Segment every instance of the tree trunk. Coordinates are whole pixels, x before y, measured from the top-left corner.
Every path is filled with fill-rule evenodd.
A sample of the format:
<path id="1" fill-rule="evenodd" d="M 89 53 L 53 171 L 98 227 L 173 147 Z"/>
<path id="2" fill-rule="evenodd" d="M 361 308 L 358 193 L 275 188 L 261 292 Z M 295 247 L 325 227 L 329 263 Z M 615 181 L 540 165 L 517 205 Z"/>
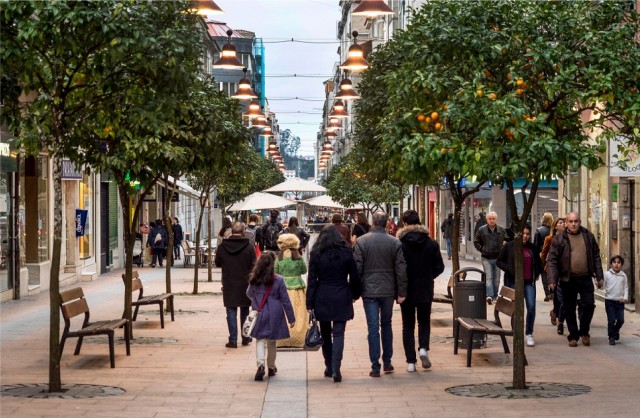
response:
<path id="1" fill-rule="evenodd" d="M 211 244 L 212 236 L 212 227 L 211 210 L 210 195 L 207 199 L 208 215 L 207 221 L 208 237 L 207 248 L 208 254 L 207 258 L 208 262 L 207 264 L 208 274 L 208 282 L 213 282 L 212 273 L 212 262 L 211 258 L 212 250 Z"/>
<path id="2" fill-rule="evenodd" d="M 198 263 L 200 255 L 200 248 L 199 244 L 200 240 L 200 235 L 202 224 L 202 220 L 204 212 L 204 208 L 206 203 L 203 200 L 205 192 L 201 192 L 201 195 L 199 200 L 200 204 L 200 213 L 198 218 L 198 222 L 196 228 L 195 252 L 194 271 L 194 283 L 193 294 L 198 294 L 198 279 L 199 267 Z"/>
<path id="3" fill-rule="evenodd" d="M 50 337 L 49 346 L 50 350 L 49 361 L 49 392 L 53 393 L 62 391 L 60 364 L 60 300 L 59 278 L 62 236 L 62 202 L 61 161 L 59 157 L 55 156 L 53 160 L 54 209 L 53 207 L 54 221 L 54 235 L 51 264 L 50 281 Z"/>
<path id="4" fill-rule="evenodd" d="M 175 191 L 175 178 L 173 187 L 169 187 L 169 176 L 167 173 L 164 178 L 165 189 L 166 191 L 163 203 L 163 222 L 167 231 L 168 239 L 165 255 L 165 260 L 166 288 L 165 293 L 171 293 L 171 267 L 173 264 L 173 247 L 174 237 L 171 218 L 171 213 L 170 206 L 171 200 Z"/>

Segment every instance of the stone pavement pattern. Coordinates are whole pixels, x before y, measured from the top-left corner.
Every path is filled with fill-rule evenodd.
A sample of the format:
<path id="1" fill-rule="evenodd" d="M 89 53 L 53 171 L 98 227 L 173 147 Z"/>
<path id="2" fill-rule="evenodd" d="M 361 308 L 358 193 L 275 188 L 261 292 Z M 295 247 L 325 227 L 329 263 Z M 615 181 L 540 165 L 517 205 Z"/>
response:
<path id="1" fill-rule="evenodd" d="M 590 393 L 554 399 L 481 399 L 456 396 L 446 392 L 447 387 L 512 381 L 512 356 L 502 352 L 500 340 L 490 338 L 486 349 L 474 349 L 472 367 L 466 368 L 466 351 L 453 355 L 451 305 L 434 304 L 432 318 L 431 369 L 410 374 L 406 372 L 401 339 L 401 319 L 399 307 L 394 308 L 394 372 L 377 379 L 370 378 L 365 319 L 361 300 L 355 303 L 355 319 L 347 324 L 342 384 L 323 377 L 322 353 L 279 351 L 277 361 L 278 375 L 264 382 L 253 382 L 256 365 L 254 344 L 236 349 L 224 348 L 228 335 L 220 288 L 220 272 L 214 269 L 214 282 L 206 282 L 206 269 L 200 269 L 199 296 L 189 295 L 193 287 L 193 271 L 178 264 L 172 270 L 172 290 L 176 294 L 176 322 L 166 317 L 165 329 L 160 329 L 158 313 L 153 307 L 142 307 L 135 328 L 130 357 L 125 356 L 123 341 L 116 343 L 116 369 L 110 368 L 106 341 L 92 342 L 85 340 L 80 356 L 74 356 L 75 338 L 69 341 L 61 359 L 62 384 L 84 384 L 123 388 L 127 392 L 116 396 L 81 399 L 42 399 L 0 396 L 0 416 L 5 417 L 103 416 L 138 417 L 353 417 L 372 415 L 378 417 L 473 416 L 635 416 L 637 387 L 640 374 L 640 321 L 637 314 L 627 312 L 620 343 L 614 347 L 607 345 L 605 305 L 598 301 L 591 332 L 592 347 L 568 348 L 565 336 L 559 337 L 549 322 L 550 303 L 543 303 L 539 284 L 535 333 L 536 347 L 527 348 L 527 381 L 578 384 L 590 387 Z M 2 385 L 47 383 L 48 376 L 48 292 L 0 305 L 0 377 Z M 121 271 L 114 271 L 93 282 L 76 284 L 83 287 L 91 309 L 92 319 L 120 317 L 123 304 Z M 146 294 L 163 293 L 165 285 L 164 269 L 140 268 Z M 446 260 L 447 270 L 436 281 L 436 291 L 444 292 L 451 265 Z M 463 266 L 479 264 L 463 261 Z"/>

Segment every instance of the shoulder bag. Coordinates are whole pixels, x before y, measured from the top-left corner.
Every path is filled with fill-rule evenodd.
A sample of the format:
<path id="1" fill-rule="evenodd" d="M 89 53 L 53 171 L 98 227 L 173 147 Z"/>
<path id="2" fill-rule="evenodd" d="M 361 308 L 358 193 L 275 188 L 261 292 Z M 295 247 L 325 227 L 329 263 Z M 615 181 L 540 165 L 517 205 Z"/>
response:
<path id="1" fill-rule="evenodd" d="M 251 337 L 251 334 L 257 322 L 259 315 L 263 308 L 270 293 L 272 285 L 267 288 L 267 289 L 257 310 L 252 310 L 247 317 L 242 327 L 242 336 L 246 338 Z"/>
<path id="2" fill-rule="evenodd" d="M 315 351 L 319 350 L 323 343 L 323 341 L 317 321 L 313 309 L 310 312 L 309 320 L 311 324 L 310 328 L 307 331 L 305 336 L 304 349 L 306 351 Z"/>

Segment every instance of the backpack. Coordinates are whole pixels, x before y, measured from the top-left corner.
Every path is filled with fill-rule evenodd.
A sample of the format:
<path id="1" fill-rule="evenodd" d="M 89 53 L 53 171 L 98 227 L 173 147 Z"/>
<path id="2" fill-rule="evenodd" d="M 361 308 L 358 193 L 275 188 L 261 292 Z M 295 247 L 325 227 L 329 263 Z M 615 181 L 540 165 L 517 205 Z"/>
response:
<path id="1" fill-rule="evenodd" d="M 247 227 L 245 230 L 244 235 L 244 237 L 248 238 L 252 246 L 256 245 L 255 244 L 255 239 L 256 233 L 255 229 L 252 229 Z"/>
<path id="2" fill-rule="evenodd" d="M 269 249 L 278 248 L 277 240 L 280 233 L 280 224 L 276 223 L 269 222 L 266 226 L 264 230 L 263 238 L 264 242 L 264 246 Z"/>

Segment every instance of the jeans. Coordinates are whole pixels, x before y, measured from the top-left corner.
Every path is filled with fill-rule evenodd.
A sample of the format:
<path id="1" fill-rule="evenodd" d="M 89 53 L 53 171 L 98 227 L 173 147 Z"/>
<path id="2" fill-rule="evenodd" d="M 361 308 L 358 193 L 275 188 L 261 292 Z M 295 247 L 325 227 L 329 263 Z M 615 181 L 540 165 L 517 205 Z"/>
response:
<path id="1" fill-rule="evenodd" d="M 445 238 L 447 254 L 449 258 L 451 258 L 452 250 L 452 242 L 451 238 Z"/>
<path id="2" fill-rule="evenodd" d="M 617 340 L 619 339 L 619 331 L 624 323 L 624 302 L 611 300 L 605 299 L 605 308 L 607 316 L 608 324 L 608 337 Z"/>
<path id="3" fill-rule="evenodd" d="M 175 243 L 174 243 L 173 247 L 174 253 L 174 259 L 180 259 L 180 255 L 181 243 L 179 242 Z"/>
<path id="4" fill-rule="evenodd" d="M 380 346 L 382 341 L 382 358 L 384 366 L 390 366 L 393 353 L 393 348 L 392 317 L 394 297 L 381 297 L 377 298 L 363 297 L 363 303 L 368 329 L 368 337 L 369 355 L 372 366 L 372 371 L 376 372 L 380 372 L 381 366 L 379 361 L 381 351 Z"/>
<path id="5" fill-rule="evenodd" d="M 229 333 L 229 342 L 237 342 L 238 336 L 238 330 L 237 307 L 226 307 L 227 318 L 226 316 Z M 249 307 L 240 307 L 240 327 L 244 323 L 249 313 Z"/>
<path id="6" fill-rule="evenodd" d="M 526 306 L 526 327 L 525 334 L 529 335 L 533 334 L 534 324 L 535 319 L 536 299 L 536 284 L 534 280 L 530 280 L 524 282 L 524 298 Z"/>
<path id="7" fill-rule="evenodd" d="M 272 369 L 276 367 L 275 364 L 277 352 L 276 347 L 276 340 L 264 339 L 258 339 L 256 343 L 256 352 L 257 366 L 259 367 L 265 365 L 265 350 L 267 351 L 266 358 L 267 367 Z"/>
<path id="8" fill-rule="evenodd" d="M 595 307 L 594 296 L 594 286 L 592 278 L 588 276 L 571 277 L 568 282 L 561 282 L 561 286 L 564 303 L 564 309 L 567 326 L 569 333 L 568 340 L 578 340 L 578 337 L 585 336 L 589 336 L 590 325 L 593 315 Z M 576 308 L 578 294 L 580 297 L 580 303 L 582 307 L 582 312 L 580 315 L 580 321 L 579 328 L 576 316 Z"/>
<path id="9" fill-rule="evenodd" d="M 498 294 L 500 283 L 500 271 L 497 266 L 496 259 L 489 259 L 482 257 L 482 263 L 483 267 L 486 277 L 486 297 L 496 298 Z"/>
<path id="10" fill-rule="evenodd" d="M 152 265 L 155 266 L 156 264 L 156 259 L 159 265 L 159 266 L 163 266 L 163 261 L 166 249 L 162 248 L 153 248 L 152 251 Z"/>
<path id="11" fill-rule="evenodd" d="M 333 321 L 333 327 L 331 321 L 320 321 L 320 331 L 323 339 L 322 352 L 324 359 L 326 368 L 332 375 L 335 374 L 340 373 L 341 362 L 343 357 L 344 343 L 344 338 L 346 325 L 346 321 Z"/>
<path id="12" fill-rule="evenodd" d="M 411 303 L 405 300 L 401 305 L 403 346 L 407 363 L 416 363 L 417 361 L 415 346 L 415 323 L 417 314 L 418 330 L 418 349 L 423 348 L 428 351 L 429 350 L 430 330 L 431 302 L 423 303 Z"/>

